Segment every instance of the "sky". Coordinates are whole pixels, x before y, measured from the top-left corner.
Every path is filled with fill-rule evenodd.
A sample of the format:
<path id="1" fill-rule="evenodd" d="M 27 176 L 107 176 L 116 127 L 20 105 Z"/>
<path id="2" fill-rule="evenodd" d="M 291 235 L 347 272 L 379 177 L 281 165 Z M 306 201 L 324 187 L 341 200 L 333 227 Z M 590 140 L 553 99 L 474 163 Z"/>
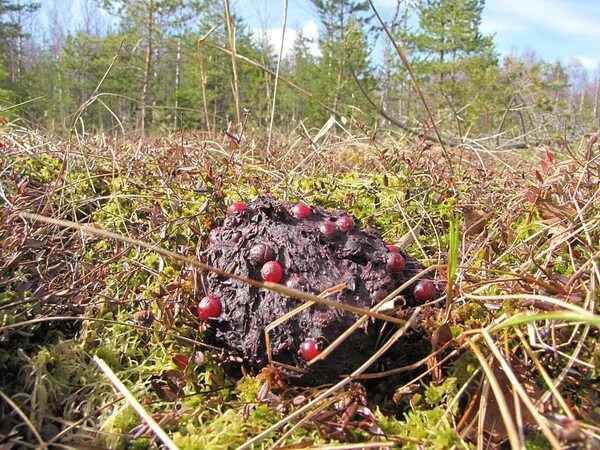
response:
<path id="1" fill-rule="evenodd" d="M 592 74 L 600 64 L 600 0 L 486 0 L 481 30 L 484 34 L 493 35 L 497 50 L 502 57 L 514 53 L 521 55 L 527 51 L 533 51 L 546 62 L 560 61 L 566 64 L 576 57 Z M 275 47 L 280 49 L 284 1 L 254 0 L 231 0 L 233 9 L 259 34 L 263 29 L 271 39 Z M 288 0 L 288 25 L 284 47 L 284 52 L 290 49 L 298 31 L 302 30 L 306 37 L 316 37 L 318 32 L 318 17 L 315 9 L 310 0 Z M 375 0 L 374 4 L 385 20 L 392 16 L 396 0 Z"/>
<path id="2" fill-rule="evenodd" d="M 493 35 L 498 53 L 503 57 L 512 53 L 520 55 L 533 50 L 539 57 L 548 62 L 560 61 L 567 64 L 576 57 L 593 74 L 600 66 L 600 0 L 486 0 L 481 30 L 485 34 Z M 281 43 L 284 4 L 284 0 L 230 0 L 232 8 L 237 15 L 242 17 L 250 28 L 258 35 L 265 33 L 278 51 Z M 310 0 L 288 0 L 288 20 L 284 45 L 284 54 L 290 50 L 300 29 L 307 38 L 317 38 L 319 29 L 317 11 Z M 95 0 L 41 0 L 42 6 L 41 14 L 47 17 L 53 5 L 60 5 L 61 19 L 66 22 L 81 20 L 82 5 Z M 397 0 L 373 0 L 384 20 L 392 16 Z M 382 41 L 374 45 L 373 62 L 381 61 Z M 65 23 L 67 27 L 74 27 L 73 23 Z M 318 50 L 315 42 L 313 49 L 316 54 Z"/>

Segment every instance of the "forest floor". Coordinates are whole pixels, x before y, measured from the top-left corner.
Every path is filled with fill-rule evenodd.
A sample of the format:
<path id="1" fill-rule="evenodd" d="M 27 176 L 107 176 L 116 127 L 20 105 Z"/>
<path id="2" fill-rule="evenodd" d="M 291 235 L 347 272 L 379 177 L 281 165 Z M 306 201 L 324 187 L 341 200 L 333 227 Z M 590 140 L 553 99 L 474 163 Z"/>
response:
<path id="1" fill-rule="evenodd" d="M 392 135 L 373 137 L 358 129 L 323 137 L 319 143 L 289 136 L 267 152 L 265 137 L 248 131 L 240 144 L 225 135 L 177 134 L 143 140 L 117 141 L 101 136 L 69 140 L 4 124 L 0 136 L 0 448 L 144 448 L 160 446 L 165 436 L 180 448 L 216 449 L 254 446 L 258 448 L 499 448 L 507 445 L 533 448 L 600 447 L 600 356 L 599 335 L 600 227 L 600 146 L 593 140 L 573 143 L 568 149 L 533 149 L 486 153 L 470 148 L 449 148 L 450 166 L 440 150 L 423 141 Z M 377 227 L 387 242 L 397 244 L 427 267 L 437 266 L 432 275 L 446 288 L 438 315 L 429 319 L 433 353 L 389 383 L 371 382 L 365 391 L 357 381 L 336 388 L 289 386 L 273 366 L 258 374 L 231 375 L 224 352 L 206 345 L 195 307 L 203 296 L 201 262 L 211 229 L 221 224 L 232 201 L 248 201 L 261 194 L 352 213 L 363 227 Z M 157 425 L 140 416 L 127 397 L 134 397 Z M 120 391 L 110 372 L 125 386 Z"/>

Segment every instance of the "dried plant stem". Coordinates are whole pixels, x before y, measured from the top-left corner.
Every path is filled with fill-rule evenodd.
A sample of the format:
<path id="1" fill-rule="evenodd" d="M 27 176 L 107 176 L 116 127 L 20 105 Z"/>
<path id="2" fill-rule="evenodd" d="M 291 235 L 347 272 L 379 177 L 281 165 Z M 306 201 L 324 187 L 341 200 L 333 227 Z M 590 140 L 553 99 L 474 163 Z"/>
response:
<path id="1" fill-rule="evenodd" d="M 233 77 L 232 82 L 232 91 L 235 103 L 237 123 L 241 123 L 241 115 L 239 97 L 239 85 L 236 62 L 237 57 L 235 33 L 235 25 L 231 13 L 229 0 L 224 0 L 225 7 L 226 21 L 229 41 L 231 52 L 232 74 Z"/>
<path id="2" fill-rule="evenodd" d="M 276 104 L 277 92 L 280 68 L 282 58 L 288 15 L 288 0 L 283 0 L 284 14 L 281 42 L 278 57 L 276 69 L 273 93 L 272 104 L 270 119 L 267 148 L 267 154 L 269 154 L 271 148 L 273 127 Z"/>
<path id="3" fill-rule="evenodd" d="M 93 359 L 96 363 L 109 379 L 111 382 L 129 403 L 144 420 L 160 440 L 164 443 L 166 447 L 172 450 L 177 450 L 178 448 L 175 444 L 159 425 L 137 400 L 105 362 L 94 354 Z"/>
<path id="4" fill-rule="evenodd" d="M 121 52 L 124 44 L 124 40 L 121 40 L 119 47 L 117 51 L 113 57 L 108 67 L 92 93 L 88 99 L 82 104 L 78 108 L 73 117 L 69 131 L 69 135 L 71 139 L 71 137 L 78 121 L 85 110 L 89 106 L 96 100 L 100 88 L 107 77 L 116 63 Z"/>
<path id="5" fill-rule="evenodd" d="M 437 138 L 447 162 L 450 173 L 453 178 L 454 174 L 452 162 L 440 133 L 435 120 L 422 91 L 413 72 L 407 56 L 403 49 L 394 38 L 375 7 L 372 0 L 368 0 L 369 3 L 374 13 L 394 47 L 402 62 L 409 73 L 413 86 L 426 110 L 428 116 L 434 129 Z"/>
<path id="6" fill-rule="evenodd" d="M 507 432 L 509 441 L 512 449 L 524 449 L 525 445 L 521 441 L 511 414 L 505 399 L 503 391 L 499 384 L 497 379 L 494 374 L 492 369 L 487 362 L 485 357 L 476 345 L 468 338 L 467 342 L 478 359 L 485 374 L 488 382 L 495 396 L 499 410 Z"/>
<path id="7" fill-rule="evenodd" d="M 522 332 L 517 327 L 514 330 L 521 342 L 525 351 L 532 360 L 539 371 L 550 391 L 554 396 L 554 397 L 563 409 L 564 413 L 571 419 L 575 421 L 575 417 L 571 410 L 566 403 L 563 397 L 557 388 L 539 359 L 530 346 Z"/>
<path id="8" fill-rule="evenodd" d="M 400 325 L 406 325 L 406 320 L 400 319 L 384 314 L 369 311 L 368 309 L 330 300 L 272 282 L 262 282 L 222 270 L 199 261 L 142 241 L 87 225 L 82 225 L 74 222 L 48 217 L 42 215 L 19 211 L 20 216 L 27 219 L 46 223 L 66 228 L 76 229 L 85 233 L 132 244 L 155 252 L 174 260 L 181 261 L 202 269 L 260 288 L 264 288 L 280 294 L 306 301 L 311 301 L 315 303 L 350 312 L 360 315 L 364 315 Z"/>
<path id="9" fill-rule="evenodd" d="M 207 100 L 206 91 L 207 78 L 205 74 L 204 69 L 203 50 L 205 41 L 210 34 L 214 31 L 216 27 L 214 25 L 205 35 L 198 39 L 197 44 L 197 55 L 198 61 L 200 82 L 203 104 L 204 113 L 206 122 L 207 131 L 211 130 L 208 108 L 208 104 Z"/>
<path id="10" fill-rule="evenodd" d="M 481 332 L 488 347 L 501 366 L 505 374 L 508 378 L 512 387 L 529 412 L 540 428 L 542 432 L 554 449 L 560 450 L 561 446 L 557 439 L 552 433 L 548 427 L 546 420 L 542 417 L 533 404 L 512 369 L 495 344 L 487 330 L 483 329 Z"/>
<path id="11" fill-rule="evenodd" d="M 236 450 L 248 449 L 271 433 L 277 430 L 286 424 L 307 412 L 322 400 L 343 387 L 355 379 L 366 370 L 384 353 L 406 332 L 421 311 L 421 307 L 418 307 L 402 327 L 396 331 L 392 337 L 376 352 L 351 374 L 336 384 L 319 395 L 307 404 L 286 417 L 248 441 Z"/>
<path id="12" fill-rule="evenodd" d="M 308 362 L 307 365 L 310 366 L 319 361 L 323 360 L 332 352 L 350 335 L 370 319 L 368 316 L 362 316 L 351 326 L 326 347 L 324 350 Z M 382 306 L 392 300 L 415 281 L 422 277 L 424 275 L 438 268 L 443 267 L 442 265 L 435 265 L 429 267 L 418 273 L 412 277 L 392 292 L 370 309 L 371 312 L 378 312 Z"/>
<path id="13" fill-rule="evenodd" d="M 33 424 L 25 413 L 21 409 L 16 403 L 1 390 L 0 391 L 0 397 L 20 416 L 23 421 L 31 431 L 35 438 L 39 443 L 39 447 L 35 448 L 47 448 L 47 446 L 39 433 Z"/>
<path id="14" fill-rule="evenodd" d="M 14 329 L 45 322 L 70 321 L 93 322 L 116 325 L 125 325 L 129 327 L 150 332 L 158 332 L 154 329 L 149 327 L 139 325 L 132 323 L 106 319 L 88 317 L 66 316 L 49 316 L 24 321 L 7 324 L 0 327 L 0 333 L 10 329 Z M 192 345 L 200 346 L 215 351 L 222 351 L 222 348 L 216 347 L 184 336 L 174 331 L 167 331 L 163 334 L 173 337 L 182 342 Z"/>
<path id="15" fill-rule="evenodd" d="M 282 82 L 304 95 L 326 110 L 333 114 L 337 115 L 337 112 L 332 108 L 322 102 L 310 92 L 287 79 L 279 75 L 278 79 Z M 275 77 L 276 73 L 264 65 L 242 55 L 236 53 L 235 58 L 261 70 Z M 235 56 L 231 51 L 223 47 L 213 43 L 209 43 L 212 47 L 225 53 L 233 57 Z"/>

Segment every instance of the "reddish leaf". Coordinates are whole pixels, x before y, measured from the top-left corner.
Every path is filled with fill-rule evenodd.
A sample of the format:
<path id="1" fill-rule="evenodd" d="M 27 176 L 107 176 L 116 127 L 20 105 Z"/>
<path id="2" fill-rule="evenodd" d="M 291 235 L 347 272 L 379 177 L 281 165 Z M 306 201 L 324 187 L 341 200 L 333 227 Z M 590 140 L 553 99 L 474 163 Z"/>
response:
<path id="1" fill-rule="evenodd" d="M 173 363 L 178 367 L 182 369 L 184 369 L 188 366 L 189 362 L 189 358 L 185 356 L 181 355 L 176 355 L 172 357 L 172 359 Z"/>
<path id="2" fill-rule="evenodd" d="M 554 164 L 554 158 L 553 154 L 550 149 L 546 148 L 545 151 L 547 160 L 550 165 Z"/>
<path id="3" fill-rule="evenodd" d="M 526 191 L 524 195 L 526 200 L 530 202 L 531 203 L 535 204 L 539 195 L 539 190 L 535 188 L 531 188 Z"/>
<path id="4" fill-rule="evenodd" d="M 190 224 L 188 224 L 188 226 L 193 233 L 198 236 L 200 236 L 202 235 L 202 231 L 196 227 Z"/>
<path id="5" fill-rule="evenodd" d="M 156 380 L 152 380 L 151 383 L 154 390 L 159 398 L 164 401 L 171 402 L 177 400 L 177 395 L 171 391 L 168 387 L 162 385 Z"/>
<path id="6" fill-rule="evenodd" d="M 543 183 L 543 178 L 539 171 L 537 169 L 535 172 L 535 176 L 537 180 L 541 183 Z"/>

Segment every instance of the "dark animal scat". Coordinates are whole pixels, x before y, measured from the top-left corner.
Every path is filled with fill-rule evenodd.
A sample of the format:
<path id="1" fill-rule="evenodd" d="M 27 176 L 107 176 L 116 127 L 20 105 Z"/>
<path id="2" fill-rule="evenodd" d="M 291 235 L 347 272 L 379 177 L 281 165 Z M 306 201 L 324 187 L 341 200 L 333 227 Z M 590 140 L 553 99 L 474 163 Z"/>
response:
<path id="1" fill-rule="evenodd" d="M 347 283 L 347 287 L 329 296 L 330 300 L 369 308 L 420 271 L 422 267 L 416 260 L 405 254 L 406 266 L 402 272 L 392 273 L 386 268 L 389 253 L 378 231 L 372 228 L 362 230 L 357 219 L 351 216 L 357 226 L 348 230 L 339 230 L 328 236 L 323 235 L 321 224 L 331 223 L 348 214 L 343 211 L 330 211 L 314 206 L 308 218 L 295 218 L 290 211 L 294 204 L 263 196 L 247 203 L 244 213 L 226 218 L 219 232 L 219 236 L 239 236 L 240 246 L 231 246 L 219 239 L 212 240 L 206 251 L 207 264 L 223 269 L 234 267 L 236 274 L 261 281 L 259 260 L 248 260 L 250 249 L 260 244 L 269 243 L 269 255 L 261 255 L 278 262 L 283 270 L 282 282 L 309 292 L 318 293 L 341 283 Z M 381 343 L 380 332 L 382 325 L 380 321 L 369 321 L 365 327 L 360 327 L 326 358 L 310 367 L 298 353 L 303 342 L 313 339 L 327 344 L 334 340 L 356 322 L 357 316 L 346 311 L 315 305 L 290 318 L 270 331 L 271 348 L 276 361 L 303 369 L 302 371 L 285 370 L 291 381 L 299 384 L 312 385 L 335 382 L 344 374 L 350 373 L 370 357 Z M 207 277 L 207 293 L 218 297 L 222 304 L 222 315 L 211 319 L 206 338 L 212 342 L 239 353 L 250 368 L 258 370 L 268 363 L 264 331 L 269 324 L 302 304 L 300 300 L 282 296 L 274 292 L 249 286 L 239 281 L 231 280 L 224 282 L 222 277 L 210 272 Z M 381 363 L 385 368 L 410 363 L 421 357 L 430 347 L 423 334 L 412 331 L 382 359 Z M 409 307 L 417 304 L 410 288 L 402 293 Z M 399 353 L 393 349 L 406 348 L 407 344 L 415 349 L 414 354 Z M 416 340 L 420 342 L 421 346 L 410 345 Z"/>

